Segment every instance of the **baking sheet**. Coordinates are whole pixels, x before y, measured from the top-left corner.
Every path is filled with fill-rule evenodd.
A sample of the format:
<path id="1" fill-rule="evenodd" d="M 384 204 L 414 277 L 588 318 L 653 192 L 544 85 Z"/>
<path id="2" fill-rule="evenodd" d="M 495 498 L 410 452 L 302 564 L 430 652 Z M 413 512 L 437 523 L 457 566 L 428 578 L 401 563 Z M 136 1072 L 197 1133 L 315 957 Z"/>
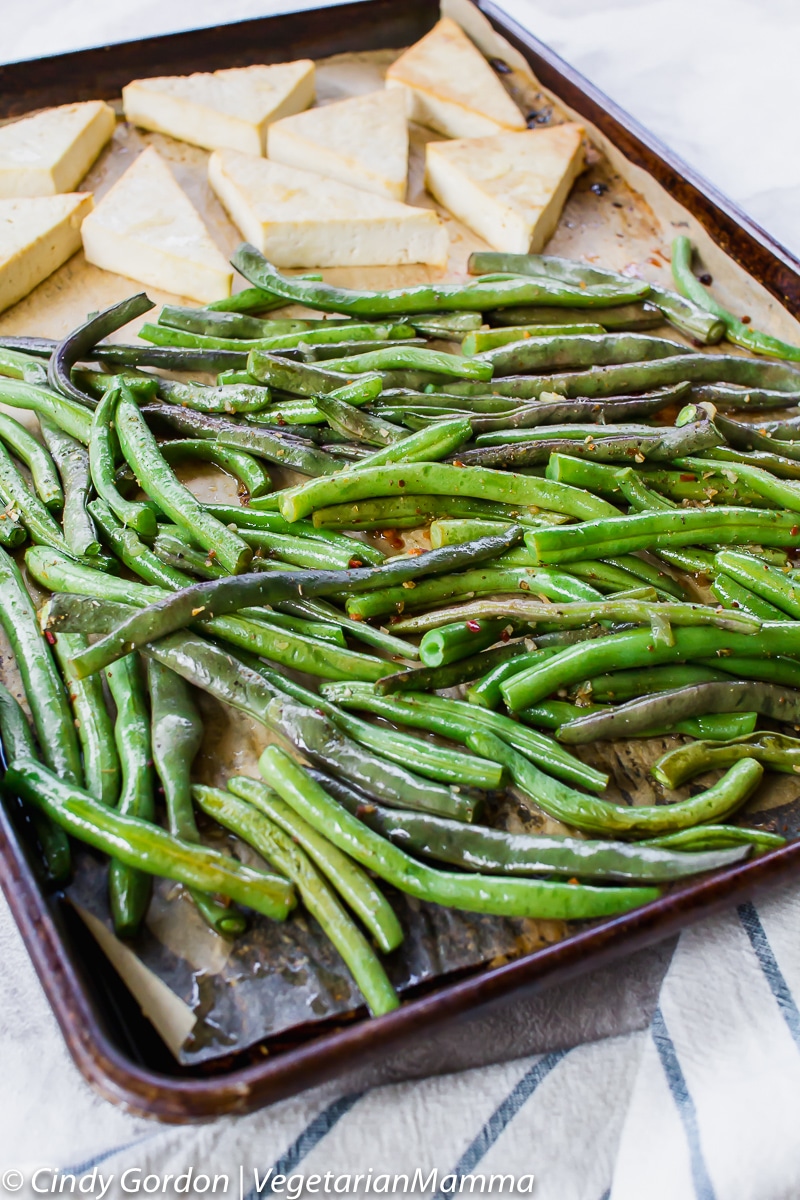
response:
<path id="1" fill-rule="evenodd" d="M 102 945 L 179 1061 L 190 1066 L 228 1055 L 278 1033 L 343 1015 L 354 1008 L 359 997 L 341 960 L 310 918 L 301 913 L 280 926 L 255 916 L 247 934 L 232 944 L 207 929 L 179 886 L 159 880 L 143 934 L 126 949 L 112 937 L 105 896 L 105 865 L 89 851 L 78 850 L 78 872 L 67 894 L 100 939 Z M 720 298 L 783 336 L 800 337 L 800 328 L 761 287 L 699 235 L 696 225 L 653 181 L 614 153 L 602 154 L 600 135 L 590 129 L 589 166 L 574 188 L 548 251 L 608 266 L 669 285 L 669 243 L 677 227 L 701 243 Z M 403 991 L 439 977 L 533 950 L 568 934 L 564 922 L 511 921 L 462 915 L 391 893 L 407 933 L 406 944 L 386 961 L 392 980 Z M 17 306 L 0 317 L 0 332 L 62 336 L 92 312 L 142 289 L 140 285 L 94 268 L 79 253 Z M 136 130 L 120 122 L 112 141 L 81 186 L 101 197 L 144 147 L 154 144 L 170 165 L 222 251 L 230 254 L 241 239 L 206 182 L 207 153 L 159 134 Z M 257 758 L 268 736 L 249 720 L 202 695 L 207 737 L 195 770 L 199 780 L 222 787 L 231 773 L 257 774 Z M 581 753 L 613 775 L 612 797 L 642 804 L 664 799 L 661 789 L 646 775 L 652 761 L 677 739 L 654 739 L 650 742 L 601 744 Z M 515 67 L 505 79 L 525 112 L 535 111 L 544 124 L 572 117 L 541 89 L 519 56 L 496 36 L 480 13 L 462 0 L 451 0 L 447 7 L 489 54 L 502 56 Z M 318 103 L 376 90 L 395 51 L 334 57 L 317 64 Z M 750 806 L 755 824 L 795 832 L 800 784 L 792 777 L 770 777 Z M 443 278 L 433 267 L 326 270 L 326 280 L 348 286 L 387 287 Z M 494 804 L 493 819 L 508 828 L 564 832 L 558 822 L 531 812 L 512 795 Z M 465 279 L 468 254 L 486 245 L 441 209 L 451 239 L 447 278 Z M 413 126 L 408 202 L 436 208 L 422 186 L 424 142 L 436 136 Z M 203 498 L 235 502 L 235 484 L 212 471 L 182 477 Z M 6 644 L 2 646 L 2 677 L 20 694 Z M 158 305 L 181 299 L 147 288 Z M 258 861 L 254 851 L 237 844 L 237 852 L 249 861 Z M 116 336 L 127 341 L 142 319 Z M 217 834 L 224 848 L 232 849 L 236 840 Z M 647 191 L 647 200 L 632 190 L 626 179 Z M 608 185 L 600 196 L 590 189 L 596 182 Z"/>

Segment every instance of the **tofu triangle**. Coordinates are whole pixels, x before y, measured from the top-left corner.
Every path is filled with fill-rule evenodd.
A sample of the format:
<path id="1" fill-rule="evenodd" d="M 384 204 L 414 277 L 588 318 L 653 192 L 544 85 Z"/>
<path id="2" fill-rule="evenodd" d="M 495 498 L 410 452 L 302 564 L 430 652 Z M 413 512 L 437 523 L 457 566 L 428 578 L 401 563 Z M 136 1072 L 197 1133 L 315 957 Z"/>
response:
<path id="1" fill-rule="evenodd" d="M 91 210 L 93 201 L 91 193 L 71 193 L 63 195 L 8 199 L 0 199 L 0 310 L 4 310 L 21 299 L 59 267 L 81 247 L 81 223 Z"/>
<path id="2" fill-rule="evenodd" d="M 134 80 L 122 90 L 125 117 L 135 124 L 208 149 L 227 147 L 258 155 L 264 155 L 266 131 L 270 122 L 300 111 L 313 102 L 316 68 L 311 60 L 303 59 L 287 63 L 224 69 L 215 72 Z"/>
<path id="3" fill-rule="evenodd" d="M 270 125 L 267 135 L 267 156 L 272 160 L 318 173 L 387 198 L 401 201 L 405 199 L 408 167 L 408 135 L 404 96 L 396 90 L 383 90 L 325 105 L 285 118 Z"/>
<path id="4" fill-rule="evenodd" d="M 583 127 L 575 123 L 565 124 L 517 133 L 505 133 L 483 138 L 432 142 L 426 145 L 426 186 L 440 203 L 496 250 L 517 253 L 539 252 L 554 231 L 572 184 L 583 167 Z"/>
<path id="5" fill-rule="evenodd" d="M 241 233 L 275 264 L 284 267 L 397 265 L 407 263 L 443 264 L 447 256 L 448 236 L 435 211 L 411 206 L 360 190 L 312 172 L 229 150 L 214 152 L 209 162 L 209 182 Z"/>
<path id="6" fill-rule="evenodd" d="M 100 267 L 169 293 L 206 302 L 231 294 L 232 270 L 208 233 L 200 216 L 164 161 L 151 146 L 141 154 L 99 202 L 83 229 L 84 248 L 88 261 Z"/>
<path id="7" fill-rule="evenodd" d="M 451 137 L 479 137 L 505 130 L 522 130 L 526 128 L 524 117 L 481 53 L 459 26 L 451 18 L 441 18 L 429 33 L 403 53 L 387 70 L 386 83 L 388 88 L 402 88 L 406 96 L 408 118 Z"/>
<path id="8" fill-rule="evenodd" d="M 103 101 L 90 101 L 56 107 L 0 127 L 0 197 L 53 195 L 74 190 L 115 130 L 115 115 L 113 109 Z"/>

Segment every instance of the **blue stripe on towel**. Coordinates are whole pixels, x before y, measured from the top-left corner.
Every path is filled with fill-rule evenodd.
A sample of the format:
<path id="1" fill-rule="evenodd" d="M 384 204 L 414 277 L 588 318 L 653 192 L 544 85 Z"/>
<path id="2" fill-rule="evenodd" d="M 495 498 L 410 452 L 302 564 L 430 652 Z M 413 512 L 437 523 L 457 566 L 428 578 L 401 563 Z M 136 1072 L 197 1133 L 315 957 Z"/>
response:
<path id="1" fill-rule="evenodd" d="M 800 1012 L 775 957 L 762 923 L 752 902 L 747 901 L 736 908 L 743 927 L 748 936 L 763 973 L 788 1027 L 795 1044 L 800 1048 Z"/>
<path id="2" fill-rule="evenodd" d="M 651 1024 L 651 1034 L 671 1092 L 681 1119 L 689 1148 L 691 1169 L 697 1200 L 715 1200 L 715 1195 L 701 1148 L 696 1108 L 690 1093 L 660 1006 L 655 1009 Z"/>
<path id="3" fill-rule="evenodd" d="M 318 1114 L 303 1130 L 295 1140 L 275 1163 L 269 1180 L 259 1193 L 254 1187 L 247 1194 L 244 1200 L 259 1200 L 259 1197 L 273 1194 L 271 1182 L 275 1176 L 291 1174 L 298 1165 L 354 1106 L 363 1096 L 363 1091 L 345 1095 L 332 1103 Z"/>
<path id="4" fill-rule="evenodd" d="M 522 1077 L 485 1123 L 475 1138 L 470 1144 L 451 1172 L 459 1178 L 469 1173 L 486 1154 L 543 1080 L 566 1055 L 567 1051 L 551 1052 L 539 1059 Z M 440 1192 L 433 1200 L 439 1200 L 444 1194 Z"/>

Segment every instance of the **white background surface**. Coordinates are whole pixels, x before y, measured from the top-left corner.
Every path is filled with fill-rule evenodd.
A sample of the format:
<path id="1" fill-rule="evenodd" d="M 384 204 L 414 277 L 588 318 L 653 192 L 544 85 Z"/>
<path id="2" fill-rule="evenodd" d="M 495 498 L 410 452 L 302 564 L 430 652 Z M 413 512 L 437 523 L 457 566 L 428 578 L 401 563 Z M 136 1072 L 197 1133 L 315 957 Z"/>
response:
<path id="1" fill-rule="evenodd" d="M 800 254 L 800 104 L 800 3 L 796 0 L 497 0 L 498 4 L 568 60 L 738 203 L 791 249 Z M 177 30 L 216 24 L 223 10 L 227 21 L 319 6 L 326 0 L 109 0 L 0 0 L 0 60 L 11 61 Z"/>

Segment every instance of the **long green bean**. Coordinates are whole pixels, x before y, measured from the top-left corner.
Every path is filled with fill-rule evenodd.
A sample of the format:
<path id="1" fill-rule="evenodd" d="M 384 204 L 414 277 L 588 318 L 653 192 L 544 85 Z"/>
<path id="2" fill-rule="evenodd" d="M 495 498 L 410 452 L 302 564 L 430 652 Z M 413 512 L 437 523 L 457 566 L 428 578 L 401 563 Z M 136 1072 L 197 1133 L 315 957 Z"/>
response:
<path id="1" fill-rule="evenodd" d="M 391 906 L 365 871 L 299 815 L 275 792 L 264 784 L 262 780 L 243 776 L 232 776 L 227 781 L 228 789 L 264 813 L 301 846 L 368 930 L 381 950 L 386 954 L 397 948 L 403 941 L 402 928 Z"/>
<path id="2" fill-rule="evenodd" d="M 298 812 L 317 828 L 322 828 L 332 842 L 356 860 L 399 888 L 418 898 L 470 911 L 540 918 L 573 919 L 619 912 L 657 898 L 659 890 L 651 888 L 598 888 L 547 881 L 512 880 L 486 876 L 462 875 L 437 871 L 418 863 L 366 827 L 332 800 L 322 788 L 276 747 L 268 747 L 258 763 L 266 780 Z"/>

